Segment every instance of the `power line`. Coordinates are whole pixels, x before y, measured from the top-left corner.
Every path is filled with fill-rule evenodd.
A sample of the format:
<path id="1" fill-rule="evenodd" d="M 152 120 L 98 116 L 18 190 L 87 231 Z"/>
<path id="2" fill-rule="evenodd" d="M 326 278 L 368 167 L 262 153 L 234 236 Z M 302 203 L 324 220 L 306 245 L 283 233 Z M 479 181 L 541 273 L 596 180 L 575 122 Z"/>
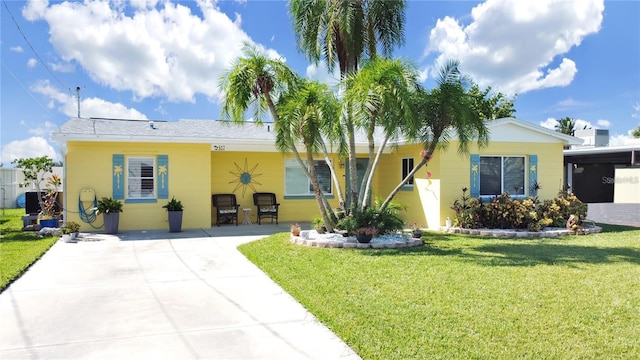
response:
<path id="1" fill-rule="evenodd" d="M 7 5 L 5 0 L 2 1 L 13 22 L 28 45 L 32 51 L 39 60 L 42 65 L 61 86 L 66 89 L 71 89 L 63 84 L 53 72 L 46 64 L 39 55 L 36 51 L 23 32 Z"/>
<path id="2" fill-rule="evenodd" d="M 0 60 L 1 63 L 12 76 L 24 89 L 33 99 L 33 100 L 52 116 L 54 115 L 43 105 L 35 98 L 31 92 L 16 76 L 11 70 L 5 63 L 1 58 Z"/>

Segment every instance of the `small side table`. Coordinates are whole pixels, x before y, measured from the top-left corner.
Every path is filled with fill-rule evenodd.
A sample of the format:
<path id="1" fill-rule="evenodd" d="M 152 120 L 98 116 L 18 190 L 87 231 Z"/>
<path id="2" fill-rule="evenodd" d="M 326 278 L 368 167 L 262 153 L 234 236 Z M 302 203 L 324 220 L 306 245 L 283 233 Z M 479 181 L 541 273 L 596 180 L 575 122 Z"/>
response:
<path id="1" fill-rule="evenodd" d="M 244 218 L 243 225 L 248 225 L 252 224 L 251 219 L 250 221 L 250 216 L 251 208 L 244 208 L 242 209 L 244 213 Z"/>

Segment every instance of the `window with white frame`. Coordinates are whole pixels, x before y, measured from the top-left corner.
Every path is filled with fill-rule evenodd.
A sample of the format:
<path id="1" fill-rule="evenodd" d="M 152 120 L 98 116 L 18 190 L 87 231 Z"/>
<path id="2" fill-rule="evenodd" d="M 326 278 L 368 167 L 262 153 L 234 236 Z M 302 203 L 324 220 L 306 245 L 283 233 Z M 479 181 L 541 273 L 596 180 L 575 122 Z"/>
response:
<path id="1" fill-rule="evenodd" d="M 401 180 L 405 179 L 409 173 L 413 170 L 414 166 L 414 159 L 412 158 L 403 158 L 402 161 L 402 167 L 401 172 L 402 176 Z M 413 186 L 414 182 L 414 180 L 413 176 L 403 185 L 406 186 Z"/>
<path id="2" fill-rule="evenodd" d="M 132 199 L 142 199 L 155 198 L 155 159 L 152 157 L 131 157 L 127 159 L 127 198 Z"/>
<path id="3" fill-rule="evenodd" d="M 511 195 L 525 195 L 525 156 L 480 156 L 480 196 L 495 196 L 507 192 Z"/>
<path id="4" fill-rule="evenodd" d="M 304 173 L 296 159 L 286 159 L 285 164 L 285 196 L 303 196 L 314 195 L 313 186 L 311 182 Z M 321 190 L 326 194 L 332 194 L 332 186 L 330 168 L 324 160 L 315 160 L 314 165 Z"/>

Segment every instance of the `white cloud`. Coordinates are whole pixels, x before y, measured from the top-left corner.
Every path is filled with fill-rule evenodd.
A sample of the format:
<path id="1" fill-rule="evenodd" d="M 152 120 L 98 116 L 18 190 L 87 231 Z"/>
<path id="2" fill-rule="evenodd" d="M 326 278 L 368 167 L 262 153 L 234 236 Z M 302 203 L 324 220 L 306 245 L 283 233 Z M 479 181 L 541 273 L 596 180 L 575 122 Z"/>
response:
<path id="1" fill-rule="evenodd" d="M 609 142 L 609 146 L 635 145 L 639 145 L 640 147 L 640 139 L 636 138 L 634 138 L 630 135 L 629 135 L 615 134 L 617 135 L 610 136 Z"/>
<path id="2" fill-rule="evenodd" d="M 148 0 L 123 3 L 119 7 L 112 2 L 105 1 L 48 3 L 32 0 L 23 10 L 23 14 L 29 21 L 44 20 L 49 24 L 50 41 L 63 60 L 69 62 L 74 61 L 82 67 L 94 81 L 117 90 L 132 90 L 135 100 L 158 96 L 166 96 L 169 101 L 185 101 L 194 102 L 196 93 L 204 94 L 208 98 L 219 98 L 218 79 L 221 72 L 227 68 L 232 60 L 241 55 L 241 43 L 252 41 L 239 26 L 240 16 L 233 20 L 219 10 L 214 0 L 198 0 L 200 11 L 196 13 L 180 3 Z M 125 8 L 132 3 L 134 8 Z M 266 52 L 276 54 L 273 49 Z"/>
<path id="3" fill-rule="evenodd" d="M 632 106 L 634 111 L 631 116 L 634 118 L 636 118 L 640 117 L 640 101 L 638 102 L 637 102 Z"/>
<path id="4" fill-rule="evenodd" d="M 37 60 L 33 58 L 30 58 L 27 62 L 27 66 L 30 68 L 34 68 L 36 66 L 37 62 Z"/>
<path id="5" fill-rule="evenodd" d="M 439 54 L 434 68 L 438 69 L 447 59 L 455 58 L 460 60 L 462 70 L 482 86 L 489 86 L 508 95 L 526 92 L 542 88 L 564 86 L 570 84 L 578 70 L 576 63 L 565 55 L 574 47 L 580 45 L 584 37 L 599 31 L 602 23 L 604 7 L 603 0 L 548 0 L 532 1 L 488 0 L 472 9 L 470 23 L 466 26 L 451 17 L 440 18 L 430 34 L 430 43 L 425 53 L 435 52 Z"/>
<path id="6" fill-rule="evenodd" d="M 611 122 L 608 120 L 602 119 L 598 119 L 596 123 L 598 128 L 608 128 L 611 126 Z"/>
<path id="7" fill-rule="evenodd" d="M 546 128 L 555 130 L 555 128 L 558 123 L 558 122 L 556 119 L 552 118 L 548 118 L 548 119 L 544 121 L 539 123 L 539 125 Z"/>
<path id="8" fill-rule="evenodd" d="M 70 73 L 74 72 L 75 68 L 73 64 L 69 63 L 49 63 L 49 66 L 55 71 L 57 71 L 63 73 Z"/>
<path id="9" fill-rule="evenodd" d="M 581 107 L 588 105 L 588 103 L 579 101 L 572 98 L 569 98 L 562 100 L 555 104 L 555 110 L 560 111 L 564 111 L 573 109 Z"/>
<path id="10" fill-rule="evenodd" d="M 133 108 L 128 108 L 120 103 L 114 103 L 103 99 L 92 97 L 94 98 L 82 98 L 80 106 L 81 112 L 81 116 L 86 118 L 93 117 L 124 118 L 122 119 L 139 119 L 146 120 L 147 116 Z M 30 87 L 30 90 L 48 97 L 57 105 L 59 111 L 70 117 L 77 116 L 78 111 L 77 106 L 77 98 L 72 94 L 62 92 L 50 85 L 49 81 L 41 81 Z"/>
<path id="11" fill-rule="evenodd" d="M 596 126 L 594 127 L 591 122 L 581 119 L 575 119 L 574 117 L 575 123 L 574 129 L 579 130 L 593 128 L 600 128 Z M 539 122 L 540 126 L 550 129 L 555 130 L 555 128 L 559 123 L 557 119 L 551 117 L 546 120 Z M 598 120 L 604 123 L 608 123 L 608 120 Z"/>
<path id="12" fill-rule="evenodd" d="M 593 126 L 591 122 L 584 120 L 580 119 L 576 119 L 574 129 L 579 130 L 595 128 L 599 128 L 597 126 Z"/>
<path id="13" fill-rule="evenodd" d="M 9 163 L 15 159 L 35 157 L 48 156 L 57 161 L 60 158 L 52 146 L 48 143 L 46 139 L 40 136 L 36 136 L 23 140 L 16 140 L 7 144 L 2 147 L 1 157 L 0 161 Z"/>
<path id="14" fill-rule="evenodd" d="M 340 79 L 339 68 L 336 66 L 334 69 L 333 73 L 329 73 L 327 69 L 325 61 L 320 61 L 317 65 L 313 64 L 308 65 L 306 69 L 306 77 L 312 80 L 316 80 L 322 83 L 326 83 L 330 87 L 334 87 L 339 83 Z"/>
<path id="15" fill-rule="evenodd" d="M 10 51 L 17 52 L 17 53 L 21 53 L 23 52 L 23 48 L 20 46 L 12 46 L 14 47 L 10 47 Z"/>
<path id="16" fill-rule="evenodd" d="M 58 127 L 57 126 L 57 125 L 49 121 L 45 121 L 41 126 L 35 127 L 31 127 L 28 129 L 28 133 L 36 136 L 41 137 L 46 135 L 47 136 L 49 135 L 51 131 Z"/>

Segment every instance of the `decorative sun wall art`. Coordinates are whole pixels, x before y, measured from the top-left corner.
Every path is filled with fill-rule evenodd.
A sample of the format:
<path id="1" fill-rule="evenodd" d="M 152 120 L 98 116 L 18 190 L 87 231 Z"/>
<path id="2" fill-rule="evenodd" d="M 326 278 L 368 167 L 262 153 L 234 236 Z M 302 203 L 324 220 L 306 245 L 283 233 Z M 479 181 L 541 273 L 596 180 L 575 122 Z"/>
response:
<path id="1" fill-rule="evenodd" d="M 230 184 L 237 183 L 237 184 L 233 190 L 234 193 L 240 188 L 242 187 L 242 198 L 244 198 L 246 193 L 247 187 L 251 188 L 255 193 L 256 191 L 255 185 L 263 185 L 254 179 L 262 175 L 263 174 L 256 174 L 255 171 L 258 166 L 257 162 L 250 170 L 248 164 L 247 158 L 245 158 L 244 167 L 240 167 L 235 161 L 234 163 L 236 170 L 228 172 L 236 178 L 228 183 Z"/>

